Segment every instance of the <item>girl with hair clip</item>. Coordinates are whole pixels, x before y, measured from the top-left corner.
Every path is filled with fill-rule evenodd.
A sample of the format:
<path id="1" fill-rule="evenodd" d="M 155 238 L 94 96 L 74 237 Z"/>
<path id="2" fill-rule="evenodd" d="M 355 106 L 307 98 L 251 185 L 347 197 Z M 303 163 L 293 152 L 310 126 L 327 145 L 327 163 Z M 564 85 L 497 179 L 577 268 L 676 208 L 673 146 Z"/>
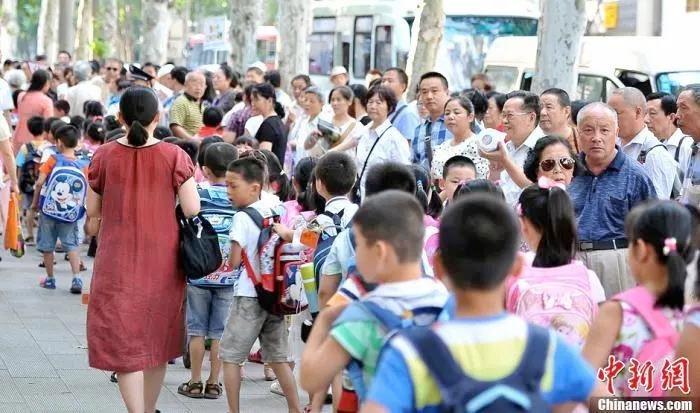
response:
<path id="1" fill-rule="evenodd" d="M 149 88 L 133 87 L 125 92 L 120 101 L 119 121 L 127 127 L 127 135 L 97 149 L 89 167 L 87 203 L 87 235 L 100 234 L 90 291 L 90 305 L 87 314 L 87 336 L 90 368 L 116 372 L 120 391 L 128 412 L 153 412 L 162 387 L 168 361 L 182 356 L 185 322 L 182 308 L 186 282 L 179 261 L 179 233 L 175 210 L 178 203 L 186 217 L 193 217 L 199 213 L 200 201 L 194 178 L 194 164 L 181 148 L 161 142 L 152 136 L 159 119 L 159 102 L 154 92 Z"/>
<path id="2" fill-rule="evenodd" d="M 599 302 L 605 301 L 603 288 L 595 273 L 589 270 L 579 261 L 575 260 L 577 233 L 575 215 L 571 201 L 563 185 L 542 177 L 538 183 L 527 188 L 521 193 L 517 209 L 521 224 L 523 238 L 534 253 L 526 253 L 525 265 L 520 275 L 508 280 L 506 292 L 506 309 L 535 324 L 554 329 L 564 336 L 568 342 L 580 348 L 584 342 L 597 311 Z"/>
<path id="3" fill-rule="evenodd" d="M 662 396 L 661 375 L 665 359 L 674 362 L 674 348 L 678 340 L 683 321 L 684 285 L 687 273 L 686 265 L 695 252 L 692 242 L 692 219 L 688 210 L 675 201 L 662 201 L 636 207 L 627 217 L 626 228 L 629 244 L 629 264 L 638 286 L 623 292 L 601 305 L 600 312 L 593 325 L 583 350 L 583 355 L 594 368 L 603 368 L 617 362 L 624 362 L 624 369 L 609 382 L 608 390 L 619 396 Z M 631 368 L 637 361 L 640 367 L 649 361 L 654 367 L 653 377 L 654 386 L 650 393 L 643 385 L 632 389 L 628 381 L 635 373 Z"/>
<path id="4" fill-rule="evenodd" d="M 291 182 L 288 176 L 284 171 L 280 162 L 273 152 L 269 150 L 262 149 L 257 151 L 264 156 L 267 166 L 267 185 L 264 189 L 264 193 L 275 195 L 279 201 L 283 203 L 294 199 L 295 192 Z"/>

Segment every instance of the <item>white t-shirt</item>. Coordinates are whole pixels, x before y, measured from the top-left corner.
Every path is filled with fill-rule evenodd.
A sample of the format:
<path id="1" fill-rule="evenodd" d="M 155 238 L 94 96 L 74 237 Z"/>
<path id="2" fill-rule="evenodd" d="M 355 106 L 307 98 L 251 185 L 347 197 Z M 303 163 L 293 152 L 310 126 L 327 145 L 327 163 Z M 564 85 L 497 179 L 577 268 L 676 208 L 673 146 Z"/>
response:
<path id="1" fill-rule="evenodd" d="M 12 94 L 11 89 L 8 83 L 4 79 L 0 78 L 0 112 L 14 109 L 14 104 L 12 98 Z"/>
<path id="2" fill-rule="evenodd" d="M 250 261 L 251 265 L 255 271 L 259 271 L 259 264 L 257 258 L 258 249 L 257 245 L 261 230 L 249 216 L 246 212 L 239 211 L 234 215 L 231 229 L 229 235 L 229 241 L 238 243 L 245 252 Z M 248 275 L 247 271 L 243 265 L 237 283 L 236 283 L 234 295 L 240 297 L 257 297 L 253 282 Z M 257 210 L 264 218 L 272 216 L 272 211 L 269 207 L 267 202 L 260 200 L 248 206 Z"/>
<path id="3" fill-rule="evenodd" d="M 342 196 L 340 197 L 334 197 L 327 201 L 324 211 L 333 214 L 339 215 L 342 210 L 342 215 L 340 218 L 340 225 L 342 229 L 339 231 L 334 226 L 333 219 L 325 214 L 320 214 L 316 217 L 316 221 L 327 234 L 333 236 L 339 232 L 344 230 L 352 220 L 359 207 L 350 201 L 347 197 Z"/>
<path id="4" fill-rule="evenodd" d="M 244 128 L 250 135 L 251 137 L 255 137 L 257 133 L 259 128 L 264 120 L 264 117 L 261 115 L 257 115 L 249 118 L 246 122 Z"/>

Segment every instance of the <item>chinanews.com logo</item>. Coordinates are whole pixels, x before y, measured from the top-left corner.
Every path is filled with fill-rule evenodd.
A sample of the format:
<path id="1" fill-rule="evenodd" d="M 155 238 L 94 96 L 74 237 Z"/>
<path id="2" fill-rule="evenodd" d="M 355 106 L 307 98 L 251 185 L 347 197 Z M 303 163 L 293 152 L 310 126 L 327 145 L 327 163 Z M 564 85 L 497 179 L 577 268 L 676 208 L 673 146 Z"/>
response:
<path id="1" fill-rule="evenodd" d="M 700 402 L 698 399 L 686 398 L 650 398 L 633 397 L 627 398 L 610 397 L 608 398 L 592 398 L 589 408 L 591 413 L 628 412 L 674 412 L 678 413 L 689 412 L 696 412 L 695 408 L 700 409 Z"/>

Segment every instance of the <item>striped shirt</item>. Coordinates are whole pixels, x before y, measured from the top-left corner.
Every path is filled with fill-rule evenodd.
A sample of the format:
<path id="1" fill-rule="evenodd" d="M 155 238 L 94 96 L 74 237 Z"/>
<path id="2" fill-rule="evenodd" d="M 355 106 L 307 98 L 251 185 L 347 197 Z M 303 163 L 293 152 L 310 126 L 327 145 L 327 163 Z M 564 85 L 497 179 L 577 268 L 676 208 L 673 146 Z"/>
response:
<path id="1" fill-rule="evenodd" d="M 204 107 L 202 103 L 184 93 L 174 101 L 170 111 L 170 125 L 178 125 L 184 128 L 187 133 L 192 136 L 196 135 L 203 125 L 203 120 L 202 122 Z"/>
<path id="2" fill-rule="evenodd" d="M 447 130 L 445 126 L 444 115 L 442 115 L 435 120 L 428 119 L 417 127 L 411 145 L 413 163 L 423 166 L 427 171 L 431 171 L 432 157 L 432 151 L 428 154 L 425 148 L 430 147 L 432 150 L 446 141 L 453 138 L 452 133 Z M 431 139 L 425 139 L 429 137 Z"/>

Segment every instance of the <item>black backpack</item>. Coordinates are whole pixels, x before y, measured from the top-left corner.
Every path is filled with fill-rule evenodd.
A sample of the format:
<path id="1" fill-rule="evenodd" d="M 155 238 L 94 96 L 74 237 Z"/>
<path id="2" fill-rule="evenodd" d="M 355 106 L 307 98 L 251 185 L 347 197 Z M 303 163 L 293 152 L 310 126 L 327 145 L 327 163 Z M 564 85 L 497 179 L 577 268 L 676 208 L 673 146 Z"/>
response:
<path id="1" fill-rule="evenodd" d="M 200 279 L 216 271 L 222 265 L 222 257 L 220 249 L 218 235 L 209 221 L 206 220 L 201 213 L 194 217 L 190 218 L 186 218 L 180 206 L 176 207 L 176 215 L 180 231 L 180 255 L 183 269 L 187 278 L 192 279 Z"/>
<path id="2" fill-rule="evenodd" d="M 20 169 L 20 173 L 18 178 L 20 191 L 25 194 L 30 194 L 34 192 L 34 186 L 38 177 L 39 171 L 39 163 L 35 160 L 41 156 L 35 147 L 29 141 L 26 145 L 27 152 L 24 163 Z"/>

